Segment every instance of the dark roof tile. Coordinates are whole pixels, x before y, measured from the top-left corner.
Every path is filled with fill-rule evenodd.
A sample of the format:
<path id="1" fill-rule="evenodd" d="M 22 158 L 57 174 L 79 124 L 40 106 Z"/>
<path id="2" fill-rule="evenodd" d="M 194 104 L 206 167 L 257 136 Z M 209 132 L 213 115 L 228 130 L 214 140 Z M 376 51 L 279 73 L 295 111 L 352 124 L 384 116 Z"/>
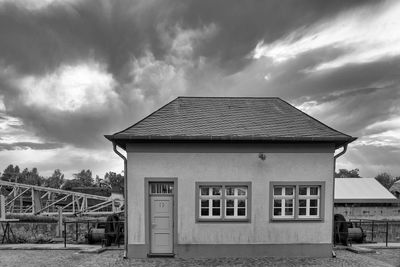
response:
<path id="1" fill-rule="evenodd" d="M 132 126 L 111 136 L 105 136 L 111 140 L 132 140 L 155 139 L 161 140 L 165 139 L 184 140 L 208 140 L 212 139 L 237 140 L 281 140 L 304 141 L 330 141 L 340 145 L 353 141 L 355 138 L 335 130 L 297 109 L 279 98 L 256 98 L 234 97 L 179 97 L 164 106 Z"/>

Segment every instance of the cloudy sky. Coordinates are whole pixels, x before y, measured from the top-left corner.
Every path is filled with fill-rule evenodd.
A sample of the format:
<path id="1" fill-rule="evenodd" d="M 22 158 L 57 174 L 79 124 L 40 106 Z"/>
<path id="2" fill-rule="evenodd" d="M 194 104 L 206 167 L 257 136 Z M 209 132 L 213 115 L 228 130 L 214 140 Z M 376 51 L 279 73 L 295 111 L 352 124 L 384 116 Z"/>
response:
<path id="1" fill-rule="evenodd" d="M 58 167 L 69 177 L 83 168 L 89 168 L 101 177 L 109 170 L 120 172 L 123 168 L 122 161 L 112 152 L 111 145 L 103 136 L 124 129 L 162 105 L 179 96 L 278 96 L 334 128 L 359 138 L 338 162 L 338 168 L 359 168 L 362 176 L 371 178 L 384 170 L 398 177 L 400 172 L 400 1 L 282 1 L 248 1 L 193 1 L 63 0 L 0 0 L 0 172 L 9 164 L 17 164 L 21 167 L 37 167 L 41 175 L 49 175 Z"/>

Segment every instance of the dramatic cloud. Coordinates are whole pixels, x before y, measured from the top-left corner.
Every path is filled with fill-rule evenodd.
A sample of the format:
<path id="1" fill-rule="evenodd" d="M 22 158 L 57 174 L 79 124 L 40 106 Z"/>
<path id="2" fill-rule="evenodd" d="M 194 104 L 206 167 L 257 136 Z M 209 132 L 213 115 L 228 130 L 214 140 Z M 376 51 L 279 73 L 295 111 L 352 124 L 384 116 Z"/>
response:
<path id="1" fill-rule="evenodd" d="M 352 9 L 338 16 L 334 19 L 324 21 L 306 28 L 301 28 L 291 33 L 283 39 L 280 39 L 270 44 L 258 43 L 254 53 L 254 58 L 259 58 L 263 56 L 271 58 L 275 62 L 279 63 L 296 57 L 301 54 L 314 50 L 329 47 L 344 50 L 343 54 L 339 55 L 331 60 L 323 63 L 315 67 L 312 71 L 317 71 L 332 68 L 337 68 L 349 64 L 356 64 L 372 62 L 387 57 L 400 56 L 400 36 L 398 32 L 400 25 L 398 17 L 400 13 L 400 3 L 394 1 L 379 5 L 373 5 L 361 8 Z"/>
<path id="2" fill-rule="evenodd" d="M 364 176 L 373 176 L 383 170 L 400 176 L 400 167 L 393 162 L 399 161 L 400 109 L 400 39 L 398 34 L 400 5 L 397 1 L 326 1 L 312 0 L 300 2 L 290 0 L 268 1 L 190 1 L 70 0 L 64 1 L 0 0 L 0 129 L 0 171 L 10 163 L 30 167 L 37 167 L 44 173 L 51 173 L 53 168 L 61 168 L 69 175 L 83 168 L 90 168 L 100 176 L 107 170 L 121 171 L 123 162 L 111 152 L 111 145 L 103 136 L 127 127 L 179 95 L 206 96 L 279 96 L 334 128 L 359 138 L 338 162 L 338 167 L 359 168 Z"/>

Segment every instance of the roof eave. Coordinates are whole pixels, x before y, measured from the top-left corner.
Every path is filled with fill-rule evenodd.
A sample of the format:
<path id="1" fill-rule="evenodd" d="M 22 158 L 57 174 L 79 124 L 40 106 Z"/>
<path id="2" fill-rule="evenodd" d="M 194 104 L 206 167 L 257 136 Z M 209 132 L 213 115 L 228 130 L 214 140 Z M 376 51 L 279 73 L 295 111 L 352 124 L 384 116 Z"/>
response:
<path id="1" fill-rule="evenodd" d="M 400 200 L 396 199 L 358 199 L 336 199 L 335 197 L 334 202 L 335 203 L 347 203 L 351 204 L 352 203 L 356 204 L 377 203 L 389 203 L 391 204 L 396 203 L 400 203 Z"/>
<path id="2" fill-rule="evenodd" d="M 124 144 L 132 142 L 143 142 L 166 141 L 226 141 L 251 142 L 255 141 L 278 142 L 327 142 L 334 143 L 336 148 L 338 148 L 344 145 L 352 142 L 358 138 L 352 137 L 282 137 L 272 136 L 268 137 L 256 136 L 234 136 L 230 135 L 226 136 L 178 136 L 167 136 L 147 135 L 143 136 L 127 135 L 116 134 L 114 135 L 105 135 L 105 138 L 113 142 L 117 142 L 119 144 Z"/>

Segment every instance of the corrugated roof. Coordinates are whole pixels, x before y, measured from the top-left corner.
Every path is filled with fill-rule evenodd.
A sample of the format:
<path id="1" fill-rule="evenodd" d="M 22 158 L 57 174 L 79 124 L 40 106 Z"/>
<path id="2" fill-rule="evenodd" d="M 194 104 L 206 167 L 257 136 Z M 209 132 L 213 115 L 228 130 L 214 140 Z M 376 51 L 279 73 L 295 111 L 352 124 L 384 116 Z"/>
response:
<path id="1" fill-rule="evenodd" d="M 397 198 L 394 196 L 383 186 L 374 178 L 335 178 L 335 203 L 392 203 L 397 202 Z"/>
<path id="2" fill-rule="evenodd" d="M 119 140 L 119 145 L 124 140 L 233 140 L 306 141 L 318 141 L 333 142 L 339 146 L 351 142 L 354 138 L 333 129 L 306 114 L 279 98 L 215 97 L 178 97 L 132 126 L 113 135 L 105 136 L 111 140 Z"/>

